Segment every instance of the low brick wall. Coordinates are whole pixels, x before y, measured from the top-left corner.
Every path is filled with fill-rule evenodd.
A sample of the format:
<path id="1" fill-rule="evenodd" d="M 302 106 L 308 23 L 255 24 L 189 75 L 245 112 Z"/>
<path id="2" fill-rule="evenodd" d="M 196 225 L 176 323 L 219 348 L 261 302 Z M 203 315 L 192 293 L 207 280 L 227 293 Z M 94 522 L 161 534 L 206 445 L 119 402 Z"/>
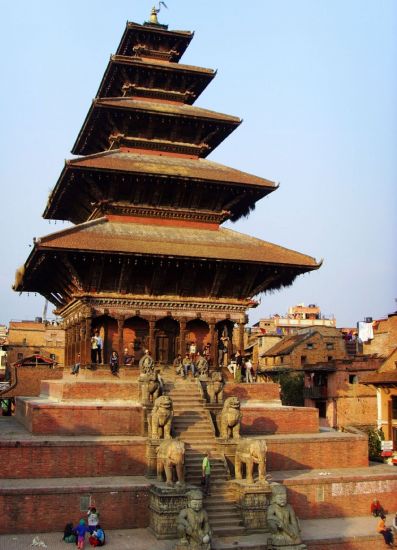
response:
<path id="1" fill-rule="evenodd" d="M 61 379 L 63 375 L 63 368 L 50 368 L 46 366 L 39 366 L 35 367 L 15 367 L 16 373 L 12 377 L 11 383 L 15 382 L 15 377 L 16 375 L 17 382 L 16 386 L 1 395 L 2 399 L 20 396 L 38 396 L 40 393 L 40 388 L 42 380 Z"/>
<path id="2" fill-rule="evenodd" d="M 85 400 L 89 399 L 118 400 L 138 400 L 139 396 L 139 386 L 138 382 L 130 381 L 118 381 L 100 380 L 96 381 L 92 380 L 77 380 L 68 381 L 64 380 L 58 381 L 43 381 L 41 387 L 41 395 L 60 400 Z"/>
<path id="3" fill-rule="evenodd" d="M 136 440 L 124 441 L 87 441 L 65 440 L 40 442 L 34 441 L 16 441 L 0 442 L 0 479 L 12 478 L 28 479 L 69 477 L 145 475 L 147 466 L 146 451 L 146 439 L 137 438 Z"/>
<path id="4" fill-rule="evenodd" d="M 251 384 L 227 382 L 224 389 L 224 398 L 232 396 L 236 396 L 242 401 L 258 400 L 262 401 L 269 401 L 280 400 L 280 386 L 275 383 L 257 383 Z"/>
<path id="5" fill-rule="evenodd" d="M 144 409 L 139 403 L 115 405 L 110 403 L 94 404 L 84 404 L 80 401 L 78 407 L 65 402 L 61 403 L 41 402 L 34 400 L 26 400 L 22 398 L 17 398 L 16 405 L 16 418 L 32 433 L 38 435 L 136 435 L 143 436 L 145 431 L 145 418 Z"/>
<path id="6" fill-rule="evenodd" d="M 306 433 L 317 433 L 319 430 L 318 413 L 318 409 L 301 407 L 273 406 L 266 407 L 248 402 L 242 405 L 241 410 L 243 414 L 242 425 L 242 434 L 247 435 L 252 435 Z"/>
<path id="7" fill-rule="evenodd" d="M 284 482 L 288 491 L 288 502 L 293 506 L 297 516 L 303 519 L 314 519 L 344 517 L 368 516 L 372 499 L 376 496 L 389 512 L 394 512 L 397 508 L 397 473 L 393 476 L 392 470 L 388 479 L 375 477 L 369 478 L 357 477 L 334 479 L 334 481 L 313 479 L 299 481 L 288 480 Z"/>
<path id="8" fill-rule="evenodd" d="M 305 541 L 308 550 L 385 550 L 385 544 L 381 535 L 374 535 L 372 536 L 358 537 L 344 538 L 326 539 L 318 541 Z M 321 536 L 320 532 L 318 536 Z"/>
<path id="9" fill-rule="evenodd" d="M 0 487 L 0 534 L 13 533 L 25 533 L 63 531 L 65 525 L 68 521 L 76 524 L 81 517 L 86 518 L 86 509 L 88 498 L 92 497 L 92 501 L 100 512 L 101 522 L 105 529 L 120 529 L 143 528 L 149 526 L 149 491 L 150 485 L 142 483 L 136 486 L 130 485 L 125 487 L 121 485 L 98 487 L 84 479 L 77 483 L 70 483 L 70 487 L 54 486 L 49 487 L 41 486 L 25 488 L 8 488 Z"/>
<path id="10" fill-rule="evenodd" d="M 325 434 L 319 434 L 318 437 L 297 437 L 292 439 L 272 438 L 266 439 L 268 451 L 267 454 L 267 469 L 270 471 L 276 471 L 325 468 L 323 469 L 368 467 L 368 458 L 367 439 L 361 436 L 342 434 L 336 434 L 340 437 L 324 437 Z"/>

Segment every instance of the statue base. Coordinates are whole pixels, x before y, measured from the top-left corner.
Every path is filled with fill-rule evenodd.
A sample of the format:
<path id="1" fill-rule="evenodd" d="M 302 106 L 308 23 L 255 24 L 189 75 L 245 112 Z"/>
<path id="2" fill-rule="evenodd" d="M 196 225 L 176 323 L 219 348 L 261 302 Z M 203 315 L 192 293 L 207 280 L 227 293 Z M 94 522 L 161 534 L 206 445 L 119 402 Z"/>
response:
<path id="1" fill-rule="evenodd" d="M 265 532 L 269 531 L 267 524 L 267 510 L 269 505 L 272 492 L 268 481 L 257 482 L 253 484 L 249 484 L 243 480 L 233 480 L 231 483 L 233 484 L 237 506 L 242 518 L 244 527 L 248 533 L 261 532 Z"/>
<path id="2" fill-rule="evenodd" d="M 150 523 L 149 528 L 153 533 L 157 539 L 174 539 L 178 538 L 176 527 L 176 522 L 179 512 L 183 509 L 187 507 L 187 492 L 193 487 L 189 486 L 177 487 L 179 486 L 169 487 L 162 483 L 158 483 L 153 485 L 150 491 L 150 502 L 149 506 L 150 514 Z"/>

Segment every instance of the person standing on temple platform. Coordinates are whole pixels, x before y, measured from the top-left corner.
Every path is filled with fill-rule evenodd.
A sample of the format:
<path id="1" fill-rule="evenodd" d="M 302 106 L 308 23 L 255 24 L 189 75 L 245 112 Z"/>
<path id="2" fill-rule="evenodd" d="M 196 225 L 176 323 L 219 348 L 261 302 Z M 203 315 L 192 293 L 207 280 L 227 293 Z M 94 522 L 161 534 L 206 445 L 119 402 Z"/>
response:
<path id="1" fill-rule="evenodd" d="M 211 345 L 210 343 L 206 343 L 204 347 L 202 353 L 210 366 L 211 363 Z"/>
<path id="2" fill-rule="evenodd" d="M 192 371 L 193 377 L 195 373 L 195 369 L 194 364 L 191 359 L 189 353 L 186 353 L 186 354 L 182 362 L 183 366 L 184 373 L 185 379 L 188 375 L 189 368 Z"/>
<path id="3" fill-rule="evenodd" d="M 192 341 L 190 344 L 189 349 L 189 353 L 192 364 L 193 363 L 195 362 L 197 350 L 197 346 L 195 342 Z"/>
<path id="4" fill-rule="evenodd" d="M 116 351 L 112 351 L 112 354 L 110 360 L 110 365 L 111 373 L 115 376 L 119 375 L 118 374 L 119 366 L 119 362 L 118 355 Z"/>
<path id="5" fill-rule="evenodd" d="M 210 496 L 210 483 L 211 469 L 211 465 L 209 457 L 209 451 L 206 451 L 202 464 L 202 470 L 203 488 L 204 496 Z"/>
<path id="6" fill-rule="evenodd" d="M 103 360 L 102 354 L 103 346 L 103 341 L 101 336 L 100 335 L 99 331 L 96 331 L 95 336 L 97 340 L 97 362 L 98 364 L 102 364 Z"/>
<path id="7" fill-rule="evenodd" d="M 95 364 L 99 361 L 97 361 L 98 357 L 98 344 L 97 339 L 95 334 L 93 334 L 91 338 L 91 363 Z"/>
<path id="8" fill-rule="evenodd" d="M 245 382 L 248 383 L 253 383 L 253 366 L 251 361 L 249 357 L 245 360 L 245 365 L 244 363 L 245 369 Z"/>
<path id="9" fill-rule="evenodd" d="M 78 375 L 80 367 L 81 361 L 80 353 L 78 353 L 76 359 L 76 361 L 72 368 L 71 373 L 73 375 Z"/>

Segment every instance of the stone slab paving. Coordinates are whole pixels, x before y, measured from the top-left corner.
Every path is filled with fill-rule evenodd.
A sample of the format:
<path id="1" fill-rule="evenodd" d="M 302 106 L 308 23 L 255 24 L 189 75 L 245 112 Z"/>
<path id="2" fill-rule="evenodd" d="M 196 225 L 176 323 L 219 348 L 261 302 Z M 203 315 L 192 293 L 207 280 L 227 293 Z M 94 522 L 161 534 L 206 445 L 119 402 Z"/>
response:
<path id="1" fill-rule="evenodd" d="M 370 516 L 340 519 L 342 518 L 318 520 L 301 520 L 303 540 L 307 542 L 317 540 L 333 540 L 337 539 L 376 536 L 377 519 Z M 107 531 L 107 543 L 105 547 L 111 550 L 173 550 L 176 540 L 159 541 L 147 529 L 135 529 L 133 530 L 119 530 Z M 40 550 L 46 548 L 42 546 L 32 546 L 32 542 L 35 537 L 44 542 L 48 550 L 73 550 L 76 546 L 66 544 L 61 539 L 63 534 L 58 533 L 0 535 L 0 550 Z M 227 550 L 235 548 L 246 548 L 250 550 L 264 549 L 266 542 L 266 534 L 254 534 L 244 537 L 227 537 L 220 539 L 215 539 L 213 545 L 214 550 Z M 389 514 L 387 520 L 388 525 L 392 524 L 393 514 Z M 332 542 L 330 542 L 330 550 L 332 549 Z M 91 548 L 87 543 L 86 549 Z"/>

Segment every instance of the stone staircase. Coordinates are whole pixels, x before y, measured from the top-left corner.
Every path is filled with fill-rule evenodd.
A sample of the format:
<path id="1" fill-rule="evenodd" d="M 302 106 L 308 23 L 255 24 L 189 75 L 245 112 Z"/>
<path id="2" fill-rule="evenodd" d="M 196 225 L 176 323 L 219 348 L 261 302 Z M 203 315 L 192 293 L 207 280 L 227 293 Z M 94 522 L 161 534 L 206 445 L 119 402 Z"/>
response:
<path id="1" fill-rule="evenodd" d="M 185 458 L 185 475 L 187 483 L 200 486 L 202 467 L 202 461 L 207 450 L 211 452 L 211 495 L 205 498 L 205 505 L 213 531 L 216 536 L 230 536 L 244 534 L 245 531 L 228 482 L 228 472 L 222 456 L 217 450 L 217 445 L 209 413 L 204 406 L 206 401 L 202 397 L 197 380 L 192 378 L 184 379 L 167 376 L 168 372 L 165 377 L 167 394 L 172 398 L 174 407 L 174 417 L 173 422 L 174 436 L 185 442 L 186 449 Z"/>

